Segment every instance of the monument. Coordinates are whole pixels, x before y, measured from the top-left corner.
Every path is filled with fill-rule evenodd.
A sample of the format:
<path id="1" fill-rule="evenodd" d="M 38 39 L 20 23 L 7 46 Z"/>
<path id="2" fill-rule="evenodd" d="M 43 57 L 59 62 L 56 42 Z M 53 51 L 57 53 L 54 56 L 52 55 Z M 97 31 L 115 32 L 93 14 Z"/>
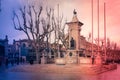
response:
<path id="1" fill-rule="evenodd" d="M 77 16 L 77 12 L 74 10 L 73 12 L 73 16 L 72 21 L 67 23 L 67 24 L 69 28 L 68 27 L 69 35 L 69 49 L 65 52 L 67 53 L 65 59 L 66 57 L 66 63 L 71 64 L 79 63 L 78 57 L 79 59 L 80 45 L 80 36 L 81 26 L 84 24 L 78 20 Z"/>

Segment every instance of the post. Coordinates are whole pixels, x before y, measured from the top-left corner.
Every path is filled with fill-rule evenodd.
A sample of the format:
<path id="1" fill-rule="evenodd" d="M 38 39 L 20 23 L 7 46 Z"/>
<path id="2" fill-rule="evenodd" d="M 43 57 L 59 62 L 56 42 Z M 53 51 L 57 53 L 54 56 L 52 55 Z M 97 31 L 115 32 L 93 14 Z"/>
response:
<path id="1" fill-rule="evenodd" d="M 98 1 L 97 9 L 98 17 L 98 55 L 99 53 L 99 0 Z"/>
<path id="2" fill-rule="evenodd" d="M 57 27 L 58 32 L 57 37 L 58 35 L 58 45 L 57 43 L 58 47 L 58 58 L 60 58 L 59 46 L 59 3 L 58 6 L 58 29 Z"/>
<path id="3" fill-rule="evenodd" d="M 92 22 L 92 26 L 91 24 L 92 28 L 92 55 L 94 55 L 93 52 L 93 0 L 91 0 L 91 11 L 92 9 L 91 13 L 92 19 L 91 17 L 92 21 L 91 19 Z"/>
<path id="4" fill-rule="evenodd" d="M 107 57 L 106 52 L 106 4 L 104 2 L 104 41 L 105 45 L 104 43 L 104 48 L 105 60 L 105 62 Z"/>
<path id="5" fill-rule="evenodd" d="M 97 8 L 98 18 L 98 48 L 97 55 L 95 61 L 97 65 L 101 65 L 102 64 L 102 60 L 99 50 L 100 52 L 99 47 L 99 0 L 98 0 L 97 4 L 98 3 L 97 7 L 98 9 Z"/>

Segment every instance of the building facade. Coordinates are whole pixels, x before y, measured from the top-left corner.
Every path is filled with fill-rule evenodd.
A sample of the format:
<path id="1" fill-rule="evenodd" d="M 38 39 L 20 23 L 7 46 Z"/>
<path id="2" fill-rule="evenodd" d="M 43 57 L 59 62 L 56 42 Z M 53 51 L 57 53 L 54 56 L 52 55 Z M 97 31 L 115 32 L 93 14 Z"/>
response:
<path id="1" fill-rule="evenodd" d="M 8 36 L 6 34 L 5 39 L 0 39 L 0 64 L 2 64 L 6 61 L 5 60 L 8 56 Z"/>
<path id="2" fill-rule="evenodd" d="M 31 56 L 29 55 L 34 56 L 35 53 L 33 52 L 35 52 L 34 49 L 33 49 L 31 44 L 28 39 L 21 39 L 23 40 L 19 39 L 21 40 L 13 40 L 13 44 L 15 49 L 15 57 L 24 58 L 22 59 L 28 60 L 28 56 Z"/>

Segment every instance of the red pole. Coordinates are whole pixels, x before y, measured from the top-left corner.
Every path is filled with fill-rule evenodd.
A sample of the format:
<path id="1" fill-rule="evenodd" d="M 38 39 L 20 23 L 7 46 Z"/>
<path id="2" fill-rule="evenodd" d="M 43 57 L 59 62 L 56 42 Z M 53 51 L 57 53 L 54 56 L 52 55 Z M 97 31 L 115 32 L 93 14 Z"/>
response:
<path id="1" fill-rule="evenodd" d="M 93 54 L 93 0 L 91 0 L 91 10 L 92 10 L 91 14 L 92 18 L 91 17 L 92 21 L 92 26 L 91 24 L 92 28 L 92 56 Z"/>
<path id="2" fill-rule="evenodd" d="M 98 4 L 97 8 L 98 8 L 97 10 L 98 14 L 98 53 L 99 53 L 99 0 L 98 0 Z"/>
<path id="3" fill-rule="evenodd" d="M 105 40 L 104 44 L 105 43 L 104 47 L 105 59 L 106 62 L 106 4 L 104 2 L 104 42 Z"/>

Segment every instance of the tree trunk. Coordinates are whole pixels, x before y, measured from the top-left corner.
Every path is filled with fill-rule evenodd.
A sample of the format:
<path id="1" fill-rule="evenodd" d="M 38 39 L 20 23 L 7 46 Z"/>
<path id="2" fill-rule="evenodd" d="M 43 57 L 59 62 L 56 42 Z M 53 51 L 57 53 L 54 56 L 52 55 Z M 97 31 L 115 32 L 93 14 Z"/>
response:
<path id="1" fill-rule="evenodd" d="M 36 51 L 35 55 L 36 53 L 36 62 L 39 63 L 39 51 L 36 47 L 35 53 Z"/>

